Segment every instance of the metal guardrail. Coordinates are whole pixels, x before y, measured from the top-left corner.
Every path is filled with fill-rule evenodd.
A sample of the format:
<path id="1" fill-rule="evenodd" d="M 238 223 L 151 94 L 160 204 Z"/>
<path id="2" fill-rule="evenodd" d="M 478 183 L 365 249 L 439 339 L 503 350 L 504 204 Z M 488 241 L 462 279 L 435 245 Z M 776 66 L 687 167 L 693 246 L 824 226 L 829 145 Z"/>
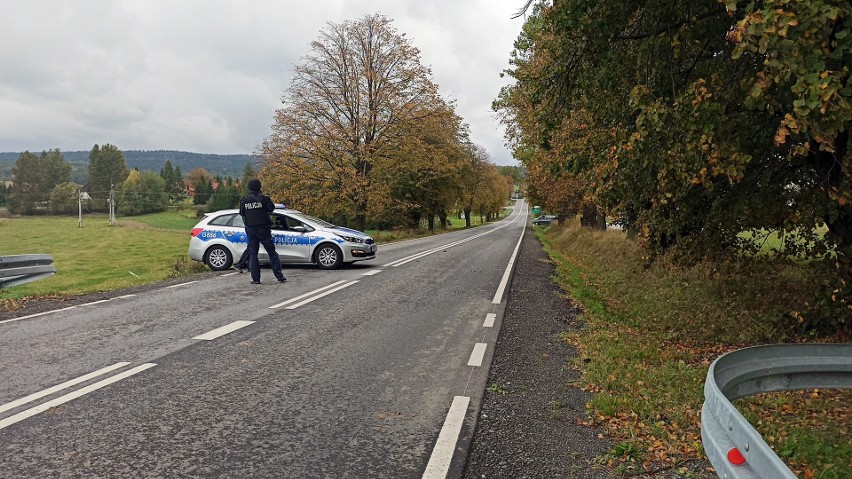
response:
<path id="1" fill-rule="evenodd" d="M 736 409 L 730 402 L 734 399 L 767 392 L 816 388 L 825 389 L 852 389 L 852 344 L 783 344 L 747 348 L 731 352 L 716 359 L 710 366 L 705 384 L 705 399 L 701 415 L 701 434 L 705 452 L 721 479 L 797 479 L 793 473 L 765 442 L 761 436 Z"/>
<path id="2" fill-rule="evenodd" d="M 0 289 L 6 288 L 20 284 L 38 280 L 52 275 L 56 272 L 52 256 L 44 254 L 29 254 L 25 255 L 0 256 Z"/>

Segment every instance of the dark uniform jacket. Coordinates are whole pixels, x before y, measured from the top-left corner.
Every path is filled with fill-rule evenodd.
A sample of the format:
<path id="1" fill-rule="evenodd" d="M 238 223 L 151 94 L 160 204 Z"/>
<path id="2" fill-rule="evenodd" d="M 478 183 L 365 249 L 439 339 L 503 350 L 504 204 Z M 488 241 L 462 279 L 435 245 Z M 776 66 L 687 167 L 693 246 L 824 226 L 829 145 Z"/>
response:
<path id="1" fill-rule="evenodd" d="M 273 211 L 275 207 L 271 199 L 259 192 L 252 192 L 241 200 L 239 208 L 240 214 L 243 218 L 246 227 L 272 225 L 269 214 Z"/>

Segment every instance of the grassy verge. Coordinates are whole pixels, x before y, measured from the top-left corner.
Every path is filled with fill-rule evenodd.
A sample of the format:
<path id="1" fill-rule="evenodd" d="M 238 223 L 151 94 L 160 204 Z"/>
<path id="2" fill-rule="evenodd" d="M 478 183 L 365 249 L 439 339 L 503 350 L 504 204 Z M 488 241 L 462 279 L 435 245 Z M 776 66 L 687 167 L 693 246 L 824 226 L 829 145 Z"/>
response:
<path id="1" fill-rule="evenodd" d="M 51 277 L 0 291 L 0 301 L 7 303 L 11 300 L 28 297 L 73 295 L 124 288 L 158 281 L 204 270 L 201 266 L 188 261 L 187 252 L 190 228 L 197 220 L 184 221 L 178 213 L 162 213 L 118 220 L 117 225 L 111 227 L 106 216 L 86 216 L 80 229 L 77 219 L 72 217 L 25 217 L 0 219 L 0 251 L 7 255 L 39 253 L 52 255 L 57 272 Z"/>
<path id="2" fill-rule="evenodd" d="M 802 266 L 789 266 L 752 259 L 729 265 L 700 264 L 688 269 L 668 266 L 663 261 L 646 268 L 643 251 L 620 232 L 592 232 L 573 224 L 536 231 L 556 267 L 556 281 L 584 308 L 585 329 L 564 338 L 580 349 L 576 366 L 583 371 L 584 388 L 596 393 L 589 404 L 590 423 L 603 426 L 617 443 L 606 459 L 624 473 L 636 473 L 661 467 L 680 468 L 687 462 L 703 457 L 700 435 L 700 411 L 703 400 L 703 385 L 710 362 L 725 352 L 758 344 L 812 340 L 797 335 L 789 314 L 804 298 L 809 288 L 808 273 Z M 804 393 L 778 393 L 748 399 L 738 406 L 800 477 L 835 478 L 852 477 L 849 427 L 837 427 L 836 420 L 826 425 L 826 415 L 849 424 L 851 393 L 834 391 L 811 391 Z"/>

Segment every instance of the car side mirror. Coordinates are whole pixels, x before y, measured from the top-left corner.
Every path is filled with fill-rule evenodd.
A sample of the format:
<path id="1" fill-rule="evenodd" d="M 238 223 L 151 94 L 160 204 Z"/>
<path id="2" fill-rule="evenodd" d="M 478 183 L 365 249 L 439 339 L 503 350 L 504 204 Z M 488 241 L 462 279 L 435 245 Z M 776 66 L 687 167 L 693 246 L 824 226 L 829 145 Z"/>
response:
<path id="1" fill-rule="evenodd" d="M 307 231 L 307 229 L 303 226 L 295 226 L 290 229 L 293 231 L 301 233 L 306 233 Z"/>

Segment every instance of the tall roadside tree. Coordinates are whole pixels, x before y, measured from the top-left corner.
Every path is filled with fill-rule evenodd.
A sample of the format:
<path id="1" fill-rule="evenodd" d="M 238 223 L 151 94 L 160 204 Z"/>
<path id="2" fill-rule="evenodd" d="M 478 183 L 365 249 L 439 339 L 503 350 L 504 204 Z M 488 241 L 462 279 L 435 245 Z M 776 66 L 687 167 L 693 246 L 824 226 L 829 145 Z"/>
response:
<path id="1" fill-rule="evenodd" d="M 113 145 L 105 143 L 102 147 L 96 144 L 92 149 L 89 155 L 89 175 L 88 192 L 93 198 L 102 200 L 108 199 L 112 188 L 116 188 L 125 181 L 129 173 L 123 152 Z M 97 202 L 103 207 L 106 203 L 102 201 Z"/>
<path id="2" fill-rule="evenodd" d="M 466 227 L 471 227 L 471 215 L 475 207 L 485 203 L 484 199 L 488 194 L 488 168 L 493 166 L 488 152 L 483 147 L 469 143 L 465 145 L 464 151 L 462 172 L 460 180 L 461 184 L 461 195 L 460 208 L 464 214 L 465 218 Z"/>
<path id="3" fill-rule="evenodd" d="M 295 70 L 294 79 L 282 99 L 283 106 L 276 113 L 271 135 L 262 145 L 264 160 L 261 175 L 270 194 L 297 207 L 309 206 L 316 211 L 327 215 L 352 217 L 357 228 L 364 229 L 373 191 L 372 174 L 377 158 L 391 158 L 396 140 L 406 125 L 419 120 L 431 113 L 433 104 L 440 104 L 430 71 L 420 63 L 419 51 L 391 26 L 391 19 L 377 14 L 337 24 L 330 23 L 311 44 L 311 52 Z"/>
<path id="4" fill-rule="evenodd" d="M 419 228 L 425 218 L 428 230 L 434 230 L 436 217 L 443 228 L 447 226 L 447 217 L 459 201 L 461 188 L 460 182 L 464 164 L 464 151 L 461 144 L 467 139 L 467 130 L 453 110 L 452 105 L 448 104 L 429 115 L 424 114 L 421 121 L 409 123 L 398 137 L 392 157 L 377 160 L 374 169 L 374 183 L 386 188 L 375 187 L 372 196 L 371 211 L 373 217 L 388 220 L 393 224 L 405 224 L 411 228 Z"/>
<path id="5" fill-rule="evenodd" d="M 779 178 L 783 183 L 774 187 L 778 192 L 769 226 L 774 230 L 806 237 L 802 242 L 789 241 L 799 255 L 804 248 L 808 257 L 822 258 L 825 270 L 820 286 L 821 292 L 810 312 L 812 317 L 798 316 L 801 322 L 818 322 L 852 329 L 852 165 L 849 158 L 852 121 L 852 3 L 842 0 L 824 0 L 805 2 L 786 2 L 779 0 L 740 2 L 723 0 L 730 18 L 736 22 L 726 38 L 735 45 L 733 59 L 739 62 L 760 62 L 759 70 L 745 80 L 750 89 L 743 103 L 749 110 L 768 113 L 772 121 L 774 156 L 767 161 L 768 174 Z M 817 229 L 826 225 L 825 241 L 820 240 Z"/>
<path id="6" fill-rule="evenodd" d="M 563 0 L 534 2 L 532 13 L 515 45 L 510 74 L 517 82 L 503 90 L 495 105 L 509 126 L 510 143 L 528 168 L 532 190 L 550 197 L 563 189 L 566 197 L 578 192 L 581 212 L 591 203 L 624 225 L 656 254 L 676 251 L 679 258 L 722 257 L 754 248 L 756 243 L 741 233 L 793 235 L 779 255 L 800 257 L 825 266 L 820 281 L 822 291 L 800 321 L 849 328 L 852 323 L 852 201 L 848 156 L 852 90 L 850 84 L 852 4 L 843 0 L 785 1 L 696 0 L 619 1 Z"/>

